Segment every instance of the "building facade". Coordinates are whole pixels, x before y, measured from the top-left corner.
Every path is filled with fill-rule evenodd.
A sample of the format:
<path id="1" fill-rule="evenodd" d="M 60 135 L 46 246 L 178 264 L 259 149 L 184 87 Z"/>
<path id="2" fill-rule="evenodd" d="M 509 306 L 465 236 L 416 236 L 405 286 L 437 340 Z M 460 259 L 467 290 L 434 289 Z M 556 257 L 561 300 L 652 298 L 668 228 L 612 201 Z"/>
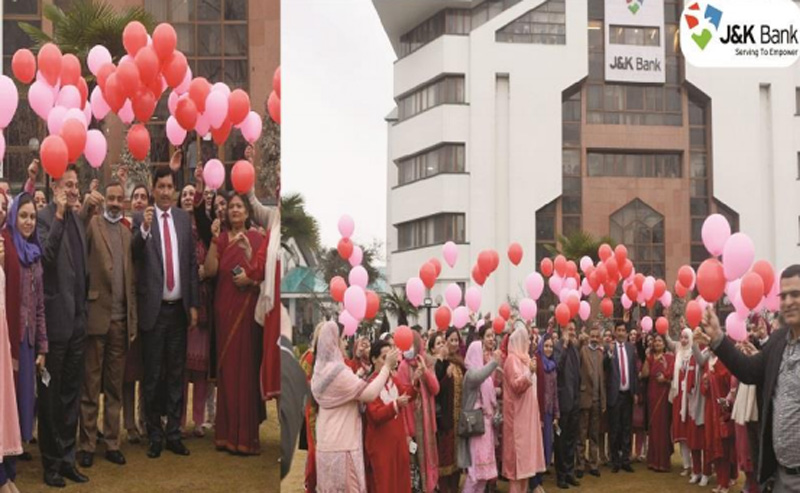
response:
<path id="1" fill-rule="evenodd" d="M 498 0 L 441 2 L 372 0 L 398 58 L 394 65 L 394 96 L 398 107 L 388 118 L 387 239 L 389 284 L 401 287 L 431 257 L 441 255 L 441 245 L 451 239 L 459 245 L 459 260 L 452 270 L 446 264 L 432 295 L 435 299 L 451 281 L 470 285 L 470 272 L 480 251 L 493 247 L 504 257 L 509 243 L 520 242 L 526 255 L 518 268 L 505 261 L 484 285 L 482 310 L 494 310 L 508 298 L 523 297 L 525 279 L 560 236 L 581 230 L 598 237 L 607 235 L 626 245 L 638 271 L 666 279 L 671 287 L 681 264 L 699 265 L 707 256 L 700 234 L 704 217 L 717 211 L 754 240 L 757 255 L 782 268 L 800 260 L 800 71 L 797 67 L 769 70 L 700 69 L 686 64 L 680 52 L 678 32 L 683 0 Z M 550 306 L 539 305 L 540 322 L 548 316 Z"/>

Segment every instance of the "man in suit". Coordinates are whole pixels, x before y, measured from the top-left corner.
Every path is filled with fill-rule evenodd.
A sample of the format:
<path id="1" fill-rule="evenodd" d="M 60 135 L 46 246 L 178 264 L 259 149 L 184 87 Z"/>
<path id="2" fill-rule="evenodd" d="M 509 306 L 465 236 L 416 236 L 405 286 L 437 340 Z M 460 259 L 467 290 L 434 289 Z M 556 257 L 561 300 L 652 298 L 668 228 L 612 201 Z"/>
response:
<path id="1" fill-rule="evenodd" d="M 137 324 L 135 279 L 131 249 L 131 231 L 121 222 L 124 190 L 120 183 L 113 182 L 106 186 L 105 206 L 102 215 L 90 214 L 87 231 L 87 240 L 89 252 L 88 329 L 86 347 L 86 362 L 81 401 L 80 446 L 78 461 L 81 467 L 92 467 L 97 438 L 97 423 L 101 383 L 104 396 L 104 439 L 107 447 L 105 458 L 115 464 L 124 465 L 126 461 L 119 448 L 120 417 L 123 376 L 128 345 L 136 336 Z"/>
<path id="2" fill-rule="evenodd" d="M 606 408 L 606 393 L 603 362 L 604 358 L 604 351 L 601 342 L 601 331 L 599 326 L 591 326 L 588 335 L 588 342 L 582 345 L 580 352 L 581 363 L 580 368 L 580 396 L 579 400 L 580 416 L 580 432 L 577 447 L 577 477 L 582 478 L 588 462 L 590 474 L 599 478 L 600 444 L 600 419 Z M 589 458 L 587 462 L 585 451 L 585 445 L 587 438 L 589 442 Z"/>
<path id="3" fill-rule="evenodd" d="M 620 322 L 615 327 L 614 333 L 616 341 L 610 345 L 604 363 L 607 374 L 607 399 L 610 433 L 610 448 L 612 468 L 612 472 L 617 473 L 621 468 L 627 472 L 633 472 L 630 461 L 632 434 L 632 418 L 634 399 L 637 389 L 636 354 L 635 348 L 628 340 L 628 334 L 625 323 Z"/>
<path id="4" fill-rule="evenodd" d="M 43 250 L 42 260 L 45 301 L 45 312 L 49 349 L 46 361 L 46 370 L 38 384 L 39 446 L 42 454 L 45 484 L 54 487 L 65 487 L 65 478 L 82 483 L 89 480 L 75 468 L 75 450 L 78 421 L 80 387 L 83 380 L 87 313 L 86 299 L 88 286 L 87 265 L 87 251 L 83 221 L 75 211 L 81 204 L 76 167 L 70 166 L 60 179 L 53 181 L 54 201 L 38 213 L 37 230 Z M 95 192 L 87 196 L 86 206 L 95 207 L 102 203 L 102 196 Z"/>
<path id="5" fill-rule="evenodd" d="M 579 428 L 580 370 L 581 364 L 575 323 L 571 320 L 565 329 L 561 340 L 556 343 L 554 350 L 554 354 L 557 365 L 557 380 L 559 407 L 561 417 L 559 421 L 560 433 L 556 432 L 555 447 L 557 482 L 558 488 L 567 489 L 569 485 L 576 486 L 581 485 L 574 476 L 575 455 Z"/>
<path id="6" fill-rule="evenodd" d="M 183 391 L 187 338 L 187 326 L 196 326 L 199 302 L 198 289 L 198 271 L 191 219 L 185 211 L 174 206 L 175 187 L 171 170 L 167 167 L 158 167 L 154 173 L 152 193 L 157 207 L 148 207 L 145 212 L 134 217 L 132 245 L 137 274 L 137 301 L 139 328 L 142 337 L 144 360 L 144 391 L 147 431 L 150 442 L 147 454 L 151 459 L 160 457 L 166 437 L 166 448 L 178 455 L 189 455 L 189 451 L 181 441 L 180 421 L 183 404 Z M 166 428 L 162 427 L 161 414 L 167 414 Z"/>
<path id="7" fill-rule="evenodd" d="M 758 386 L 761 425 L 758 464 L 758 479 L 760 483 L 774 482 L 773 491 L 777 493 L 800 491 L 800 365 L 800 282 L 800 264 L 794 264 L 783 271 L 780 277 L 780 314 L 782 321 L 782 327 L 773 333 L 761 351 L 749 357 L 741 352 L 722 330 L 719 320 L 710 306 L 706 311 L 701 322 L 702 329 L 695 330 L 695 341 L 699 343 L 710 343 L 710 348 L 741 383 Z"/>

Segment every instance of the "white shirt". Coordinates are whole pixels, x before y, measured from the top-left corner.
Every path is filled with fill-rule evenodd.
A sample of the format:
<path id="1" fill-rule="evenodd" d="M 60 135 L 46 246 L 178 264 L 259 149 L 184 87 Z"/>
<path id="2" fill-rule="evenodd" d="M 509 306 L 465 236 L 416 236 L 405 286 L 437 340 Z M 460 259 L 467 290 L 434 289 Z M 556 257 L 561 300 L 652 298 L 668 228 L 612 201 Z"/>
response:
<path id="1" fill-rule="evenodd" d="M 162 301 L 176 301 L 182 298 L 179 265 L 178 240 L 174 220 L 174 215 L 170 212 L 167 221 L 169 226 L 171 242 L 174 285 L 171 291 L 167 289 L 167 272 L 166 251 L 164 239 L 164 231 L 163 226 L 164 216 L 168 211 L 163 211 L 156 207 L 154 214 L 154 222 L 158 225 L 161 240 L 160 245 L 162 256 L 165 259 L 163 263 L 163 282 Z M 142 235 L 145 240 L 150 236 L 150 231 L 145 232 L 142 228 Z"/>
<path id="2" fill-rule="evenodd" d="M 630 382 L 631 376 L 629 370 L 628 361 L 624 342 L 623 344 L 616 342 L 619 359 L 618 363 L 624 368 L 625 373 L 625 384 L 622 383 L 622 373 L 620 373 L 620 391 L 628 391 L 630 388 Z M 622 368 L 619 369 L 622 371 Z"/>

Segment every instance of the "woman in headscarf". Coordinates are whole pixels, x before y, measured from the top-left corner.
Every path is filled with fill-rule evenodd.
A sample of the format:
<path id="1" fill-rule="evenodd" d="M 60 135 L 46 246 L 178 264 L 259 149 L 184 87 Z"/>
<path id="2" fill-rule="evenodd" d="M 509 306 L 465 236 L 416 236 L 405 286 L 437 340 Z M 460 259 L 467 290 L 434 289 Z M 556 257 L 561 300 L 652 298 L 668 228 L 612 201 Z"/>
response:
<path id="1" fill-rule="evenodd" d="M 712 490 L 716 493 L 727 493 L 732 481 L 739 475 L 736 469 L 737 461 L 735 443 L 735 434 L 734 421 L 732 417 L 732 407 L 734 400 L 732 393 L 732 376 L 730 372 L 712 351 L 706 363 L 701 389 L 706 398 L 705 415 L 705 446 L 706 460 L 713 465 L 716 475 L 717 487 Z"/>
<path id="2" fill-rule="evenodd" d="M 690 474 L 692 464 L 691 453 L 688 442 L 689 429 L 691 425 L 688 413 L 689 403 L 687 390 L 690 372 L 693 368 L 692 355 L 693 338 L 691 329 L 685 328 L 681 331 L 680 340 L 677 345 L 669 341 L 670 349 L 674 346 L 675 356 L 674 370 L 671 387 L 669 393 L 669 400 L 672 405 L 672 438 L 674 443 L 679 443 L 682 460 L 683 470 L 680 476 L 686 476 Z"/>
<path id="3" fill-rule="evenodd" d="M 547 470 L 544 458 L 540 415 L 537 393 L 536 360 L 529 357 L 530 338 L 524 325 L 517 328 L 509 337 L 508 354 L 504 364 L 503 395 L 504 410 L 503 429 L 503 476 L 509 480 L 511 493 L 526 493 L 528 479 Z M 542 492 L 541 485 L 536 485 L 536 493 Z"/>
<path id="4" fill-rule="evenodd" d="M 390 368 L 396 367 L 398 356 L 395 349 L 386 354 L 385 365 L 370 384 L 360 379 L 345 365 L 338 325 L 331 321 L 325 323 L 319 334 L 314 372 L 311 381 L 311 392 L 319 406 L 316 427 L 316 453 L 317 491 L 321 493 L 355 492 L 362 493 L 366 492 L 366 484 L 362 443 L 362 421 L 358 404 L 372 402 L 384 387 L 390 375 Z"/>
<path id="5" fill-rule="evenodd" d="M 554 427 L 557 427 L 560 415 L 557 391 L 557 366 L 554 356 L 554 341 L 552 335 L 547 334 L 540 338 L 536 355 L 537 361 L 537 394 L 542 421 L 545 465 L 549 466 L 552 460 L 554 433 Z M 537 486 L 532 483 L 532 487 Z"/>
<path id="6" fill-rule="evenodd" d="M 438 434 L 439 482 L 439 492 L 444 493 L 455 493 L 459 491 L 460 469 L 457 465 L 457 449 L 458 437 L 456 432 L 462 406 L 463 377 L 466 371 L 463 358 L 460 354 L 461 337 L 458 329 L 451 327 L 446 333 L 444 339 L 441 343 L 435 337 L 433 350 L 436 355 L 435 371 L 440 387 L 440 391 L 436 398 L 436 402 L 439 408 L 439 418 L 437 422 Z"/>
<path id="7" fill-rule="evenodd" d="M 305 434 L 307 449 L 307 453 L 304 484 L 306 493 L 311 493 L 316 491 L 316 466 L 315 455 L 316 433 L 316 418 L 318 407 L 312 396 L 306 401 L 305 412 Z M 324 322 L 321 322 L 316 326 L 312 337 L 310 346 L 301 357 L 299 361 L 301 367 L 306 375 L 306 381 L 310 384 L 313 373 L 318 337 Z"/>
<path id="8" fill-rule="evenodd" d="M 436 420 L 435 397 L 440 391 L 439 382 L 433 369 L 434 365 L 434 360 L 425 354 L 421 336 L 418 331 L 413 331 L 413 345 L 411 350 L 405 352 L 397 373 L 397 379 L 400 385 L 412 388 L 416 391 L 417 395 L 410 406 L 404 407 L 401 412 L 406 426 L 406 433 L 416 445 L 416 451 L 413 455 L 412 462 L 412 469 L 416 468 L 419 475 L 419 490 L 428 493 L 432 492 L 436 489 L 438 482 L 438 454 L 436 436 Z M 412 482 L 412 490 L 417 486 Z"/>
<path id="9" fill-rule="evenodd" d="M 503 378 L 502 371 L 496 371 L 491 377 L 495 391 L 497 403 L 497 407 L 495 411 L 495 419 L 493 420 L 495 437 L 495 454 L 498 471 L 502 471 L 502 464 L 503 454 L 502 450 L 504 442 L 503 435 L 502 417 L 504 416 L 502 395 L 503 391 Z M 497 337 L 492 323 L 486 323 L 479 329 L 478 333 L 479 337 L 483 344 L 483 359 L 485 365 L 493 359 L 493 353 L 497 348 Z M 510 334 L 507 333 L 503 335 L 499 345 L 502 356 L 501 368 L 508 355 L 508 343 Z M 487 488 L 491 491 L 496 490 L 496 480 L 490 480 Z M 524 326 L 523 321 L 519 320 L 515 323 Z"/>
<path id="10" fill-rule="evenodd" d="M 670 437 L 669 423 L 670 419 L 668 396 L 671 385 L 674 368 L 674 355 L 665 352 L 667 343 L 662 335 L 656 334 L 653 340 L 651 353 L 644 364 L 641 373 L 641 378 L 648 378 L 647 392 L 648 414 L 648 444 L 647 463 L 649 468 L 658 472 L 669 472 L 671 463 L 670 459 L 673 447 Z"/>
<path id="11" fill-rule="evenodd" d="M 463 491 L 465 493 L 482 493 L 488 481 L 497 477 L 497 469 L 494 450 L 493 418 L 496 408 L 496 396 L 491 376 L 501 363 L 501 355 L 499 350 L 494 353 L 494 358 L 489 364 L 484 364 L 482 342 L 476 340 L 468 348 L 465 360 L 466 373 L 464 378 L 463 401 L 462 410 L 467 411 L 481 409 L 483 415 L 485 432 L 481 435 L 467 438 L 460 436 L 458 444 L 458 464 L 460 468 L 467 469 L 467 476 Z"/>

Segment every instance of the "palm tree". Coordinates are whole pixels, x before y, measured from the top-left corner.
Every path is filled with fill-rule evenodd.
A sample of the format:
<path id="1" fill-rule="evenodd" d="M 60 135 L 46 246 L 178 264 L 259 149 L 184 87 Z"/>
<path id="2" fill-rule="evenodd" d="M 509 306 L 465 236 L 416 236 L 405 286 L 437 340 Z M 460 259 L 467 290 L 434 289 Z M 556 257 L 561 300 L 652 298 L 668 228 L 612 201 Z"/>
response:
<path id="1" fill-rule="evenodd" d="M 262 135 L 258 142 L 261 152 L 261 162 L 257 173 L 257 182 L 263 193 L 259 195 L 271 202 L 276 202 L 280 187 L 281 159 L 281 137 L 280 126 L 270 118 L 268 112 L 263 116 L 263 124 Z"/>
<path id="2" fill-rule="evenodd" d="M 613 248 L 617 244 L 613 238 L 606 236 L 600 238 L 596 238 L 588 232 L 578 230 L 566 236 L 560 234 L 557 239 L 558 247 L 550 245 L 545 245 L 545 248 L 553 255 L 563 254 L 569 260 L 577 262 L 584 256 L 588 256 L 595 262 L 599 261 L 598 250 L 602 244 L 607 243 Z"/>
<path id="3" fill-rule="evenodd" d="M 284 249 L 289 250 L 285 242 L 290 238 L 293 238 L 298 247 L 313 252 L 318 252 L 320 240 L 318 221 L 306 212 L 304 198 L 298 193 L 281 196 L 281 235 Z"/>
<path id="4" fill-rule="evenodd" d="M 398 321 L 398 325 L 407 325 L 409 316 L 418 317 L 418 309 L 413 306 L 406 296 L 404 292 L 398 292 L 392 289 L 390 292 L 381 294 L 381 308 L 384 313 L 384 319 L 386 314 L 394 316 Z"/>
<path id="5" fill-rule="evenodd" d="M 341 258 L 336 248 L 322 249 L 320 257 L 319 267 L 319 271 L 326 283 L 330 283 L 331 279 L 336 276 L 339 276 L 347 279 L 352 266 L 345 260 Z M 374 244 L 370 246 L 359 245 L 363 253 L 362 261 L 361 265 L 365 268 L 370 283 L 373 283 L 382 278 L 382 276 L 375 263 L 379 256 L 380 244 Z"/>

